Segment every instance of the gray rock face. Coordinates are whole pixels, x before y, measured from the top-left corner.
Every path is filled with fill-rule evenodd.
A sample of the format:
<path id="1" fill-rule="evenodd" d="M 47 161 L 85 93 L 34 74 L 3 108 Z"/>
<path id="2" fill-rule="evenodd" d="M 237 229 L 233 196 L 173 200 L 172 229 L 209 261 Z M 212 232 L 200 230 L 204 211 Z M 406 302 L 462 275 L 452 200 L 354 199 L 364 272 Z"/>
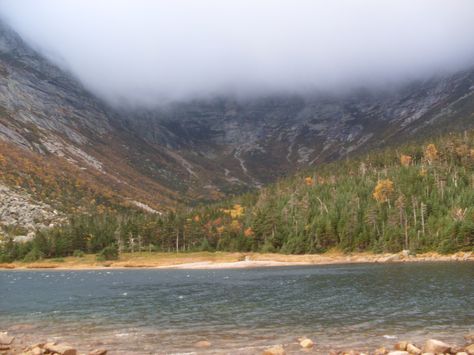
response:
<path id="1" fill-rule="evenodd" d="M 394 89 L 375 92 L 364 90 L 340 96 L 316 95 L 284 97 L 272 97 L 248 100 L 237 100 L 229 98 L 179 103 L 163 108 L 140 112 L 131 112 L 127 114 L 130 124 L 151 144 L 165 144 L 179 151 L 189 161 L 198 163 L 200 159 L 218 161 L 229 175 L 247 183 L 268 182 L 274 179 L 275 172 L 280 175 L 305 167 L 337 159 L 376 147 L 382 147 L 393 142 L 429 132 L 449 118 L 458 117 L 468 119 L 474 99 L 474 72 L 469 72 L 417 82 Z"/>
<path id="2" fill-rule="evenodd" d="M 51 226 L 64 220 L 64 216 L 46 204 L 38 201 L 34 201 L 28 194 L 19 190 L 15 191 L 0 183 L 0 225 L 22 227 L 31 232 Z M 33 234 L 17 237 L 17 242 L 24 242 L 32 238 Z"/>
<path id="3" fill-rule="evenodd" d="M 66 159 L 69 163 L 119 185 L 143 189 L 144 184 L 137 185 L 137 181 L 147 179 L 147 196 L 158 195 L 157 203 L 179 196 L 192 199 L 199 199 L 239 192 L 273 181 L 280 176 L 323 162 L 331 161 L 445 128 L 448 121 L 450 129 L 470 127 L 473 123 L 471 115 L 474 110 L 474 70 L 372 91 L 361 89 L 338 96 L 316 93 L 304 96 L 278 96 L 240 100 L 227 97 L 176 103 L 151 109 L 113 109 L 83 88 L 72 76 L 56 67 L 30 48 L 14 33 L 0 23 L 0 139 L 46 156 L 53 155 Z M 152 183 L 156 190 L 150 192 Z"/>

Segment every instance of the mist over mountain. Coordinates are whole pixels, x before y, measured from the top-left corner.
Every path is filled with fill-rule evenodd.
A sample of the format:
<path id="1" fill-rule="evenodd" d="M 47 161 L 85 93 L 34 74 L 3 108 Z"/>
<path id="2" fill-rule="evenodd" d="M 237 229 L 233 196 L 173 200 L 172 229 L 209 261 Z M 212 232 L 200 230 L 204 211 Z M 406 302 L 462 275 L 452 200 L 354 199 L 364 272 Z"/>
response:
<path id="1" fill-rule="evenodd" d="M 53 0 L 1 0 L 0 14 L 28 43 L 57 65 L 73 74 L 89 89 L 115 106 L 152 107 L 168 102 L 229 96 L 245 99 L 273 95 L 307 95 L 316 92 L 346 93 L 355 88 L 364 87 L 377 90 L 417 80 L 450 74 L 469 67 L 474 63 L 474 3 L 469 0 L 443 1 L 439 0 L 337 1 L 219 1 L 207 0 L 189 3 L 185 1 L 109 0 L 98 1 L 86 0 L 57 1 Z"/>

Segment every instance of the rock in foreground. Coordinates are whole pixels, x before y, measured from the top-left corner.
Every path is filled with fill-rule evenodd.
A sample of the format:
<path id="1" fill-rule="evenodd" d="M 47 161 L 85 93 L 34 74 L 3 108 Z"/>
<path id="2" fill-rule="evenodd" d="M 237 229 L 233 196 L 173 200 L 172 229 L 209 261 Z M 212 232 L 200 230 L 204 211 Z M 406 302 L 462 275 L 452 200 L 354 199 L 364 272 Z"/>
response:
<path id="1" fill-rule="evenodd" d="M 0 332 L 0 345 L 11 345 L 15 338 L 13 336 L 9 336 L 8 333 L 4 332 Z"/>
<path id="2" fill-rule="evenodd" d="M 424 354 L 425 353 L 429 353 L 438 354 L 450 353 L 451 347 L 451 346 L 446 343 L 443 342 L 435 339 L 430 339 L 425 342 L 423 349 Z"/>
<path id="3" fill-rule="evenodd" d="M 65 355 L 77 355 L 77 350 L 71 346 L 66 344 L 46 343 L 43 348 L 48 351 L 54 354 Z"/>

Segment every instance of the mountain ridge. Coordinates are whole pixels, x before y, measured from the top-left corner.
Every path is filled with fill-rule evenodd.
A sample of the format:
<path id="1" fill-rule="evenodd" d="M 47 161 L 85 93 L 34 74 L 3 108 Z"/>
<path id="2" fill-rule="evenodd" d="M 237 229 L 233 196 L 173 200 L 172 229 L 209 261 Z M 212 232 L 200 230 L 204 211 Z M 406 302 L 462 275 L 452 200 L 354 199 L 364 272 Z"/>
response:
<path id="1" fill-rule="evenodd" d="M 150 109 L 121 109 L 112 107 L 91 93 L 71 75 L 50 62 L 30 47 L 11 29 L 0 23 L 0 138 L 4 163 L 1 181 L 9 187 L 25 191 L 41 202 L 49 203 L 62 212 L 71 213 L 75 207 L 68 195 L 77 196 L 84 211 L 91 207 L 87 200 L 103 201 L 91 204 L 95 210 L 99 204 L 112 208 L 135 208 L 161 212 L 179 206 L 217 200 L 257 188 L 308 167 L 341 159 L 424 135 L 472 126 L 474 107 L 474 69 L 419 81 L 381 92 L 363 89 L 343 95 L 286 95 L 241 99 L 227 97 L 179 102 Z M 41 193 L 52 181 L 56 183 L 61 202 L 48 200 Z"/>

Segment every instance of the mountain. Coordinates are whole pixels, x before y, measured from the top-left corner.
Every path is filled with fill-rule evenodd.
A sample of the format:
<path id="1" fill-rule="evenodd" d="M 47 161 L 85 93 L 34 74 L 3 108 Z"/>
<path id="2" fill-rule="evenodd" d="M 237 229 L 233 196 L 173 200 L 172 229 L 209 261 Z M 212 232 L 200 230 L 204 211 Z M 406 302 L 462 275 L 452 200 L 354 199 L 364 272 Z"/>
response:
<path id="1" fill-rule="evenodd" d="M 376 92 L 365 89 L 353 90 L 341 95 L 318 94 L 310 95 L 286 95 L 241 99 L 227 97 L 179 102 L 147 109 L 114 108 L 90 92 L 71 74 L 55 65 L 28 45 L 13 31 L 4 24 L 0 24 L 0 163 L 2 167 L 0 178 L 0 197 L 11 205 L 21 195 L 23 209 L 13 211 L 13 215 L 24 214 L 39 209 L 44 212 L 46 222 L 54 220 L 51 210 L 58 215 L 107 209 L 139 209 L 151 212 L 161 212 L 183 204 L 190 205 L 202 201 L 216 200 L 256 188 L 302 169 L 429 134 L 472 126 L 474 107 L 474 70 L 417 81 Z M 0 210 L 0 219 L 5 222 L 12 213 L 11 208 Z"/>
<path id="2" fill-rule="evenodd" d="M 0 243 L 0 263 L 21 260 L 29 262 L 44 258 L 61 258 L 67 256 L 99 253 L 99 260 L 115 260 L 121 252 L 149 251 L 174 252 L 184 251 L 273 252 L 289 254 L 315 254 L 329 251 L 391 253 L 400 253 L 383 260 L 392 261 L 415 254 L 431 252 L 448 253 L 466 252 L 453 257 L 468 260 L 474 250 L 474 129 L 456 134 L 448 134 L 416 144 L 406 144 L 319 166 L 266 186 L 259 190 L 215 203 L 175 211 L 162 215 L 106 212 L 92 215 L 85 214 L 68 216 L 68 221 L 60 226 L 41 230 L 35 237 L 23 243 Z M 150 260 L 142 255 L 140 261 Z"/>
<path id="3" fill-rule="evenodd" d="M 258 186 L 274 181 L 276 177 L 292 173 L 297 170 L 346 157 L 353 154 L 446 130 L 462 129 L 473 124 L 474 100 L 474 71 L 470 70 L 450 76 L 442 76 L 423 81 L 418 81 L 393 89 L 376 92 L 362 89 L 341 96 L 327 95 L 270 97 L 250 100 L 238 100 L 226 98 L 179 103 L 160 109 L 131 113 L 127 116 L 130 125 L 144 139 L 152 145 L 166 144 L 179 153 L 186 161 L 191 174 L 204 165 L 209 169 L 213 169 L 215 176 L 224 175 L 228 181 L 243 185 Z"/>

